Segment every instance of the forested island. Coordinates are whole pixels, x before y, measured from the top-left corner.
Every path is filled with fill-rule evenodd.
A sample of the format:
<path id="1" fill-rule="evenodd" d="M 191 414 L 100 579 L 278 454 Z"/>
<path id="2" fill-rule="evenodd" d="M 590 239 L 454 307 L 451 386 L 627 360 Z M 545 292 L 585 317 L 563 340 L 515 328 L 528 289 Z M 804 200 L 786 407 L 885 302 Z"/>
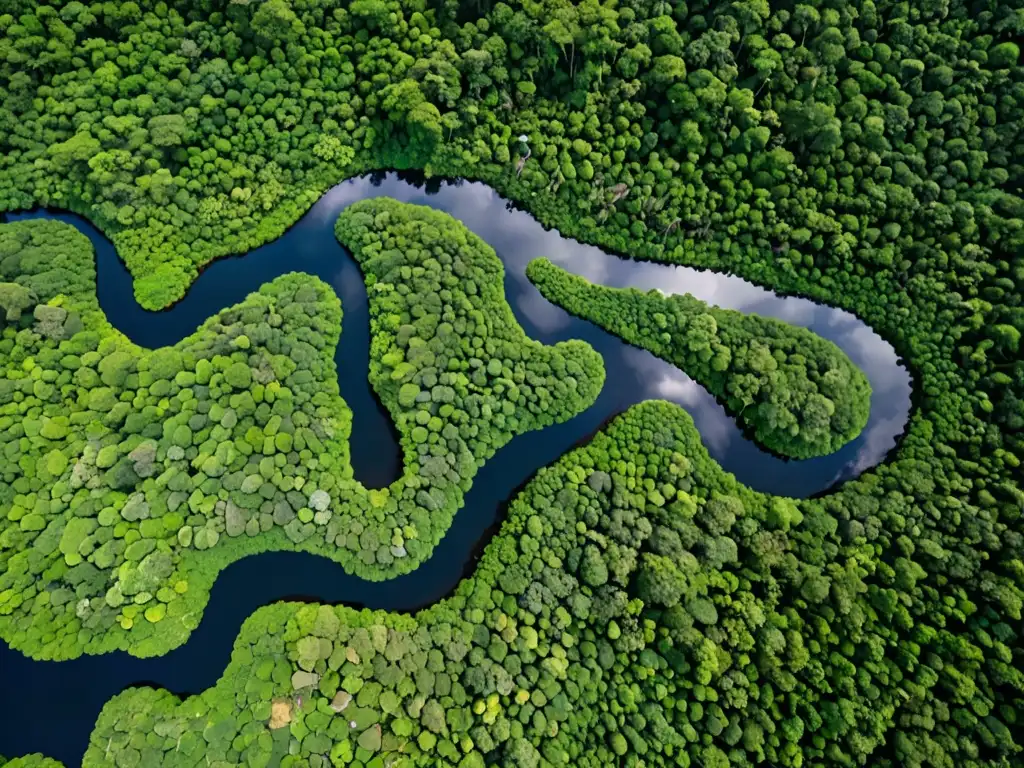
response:
<path id="1" fill-rule="evenodd" d="M 527 274 L 545 297 L 577 315 L 592 320 L 622 338 L 680 366 L 737 413 L 761 444 L 784 455 L 801 458 L 830 453 L 861 432 L 868 418 L 870 386 L 864 376 L 837 347 L 814 334 L 776 320 L 711 307 L 687 294 L 666 297 L 657 291 L 642 293 L 634 289 L 611 289 L 593 285 L 554 266 L 550 261 L 538 260 L 530 263 Z"/>
<path id="2" fill-rule="evenodd" d="M 397 167 L 486 182 L 562 233 L 631 257 L 718 270 L 851 311 L 892 342 L 915 376 L 915 407 L 901 443 L 885 463 L 810 500 L 760 495 L 710 460 L 689 415 L 668 402 L 636 405 L 522 486 L 476 568 L 447 599 L 413 615 L 287 601 L 260 609 L 241 627 L 228 668 L 216 685 L 191 698 L 140 686 L 114 697 L 99 714 L 83 766 L 641 766 L 918 766 L 1010 768 L 1022 760 L 1024 552 L 1020 463 L 1024 455 L 1022 110 L 1024 13 L 1011 3 L 765 2 L 354 0 L 178 0 L 156 3 L 11 0 L 0 11 L 0 212 L 48 207 L 81 212 L 110 236 L 133 276 L 137 299 L 154 311 L 178 301 L 206 263 L 274 240 L 334 184 L 367 170 Z M 351 477 L 351 413 L 338 394 L 333 357 L 344 307 L 327 285 L 307 275 L 287 274 L 217 315 L 175 347 L 145 351 L 115 332 L 99 309 L 89 242 L 54 221 L 0 223 L 0 636 L 19 651 L 49 660 L 110 651 L 165 654 L 196 626 L 218 570 L 245 554 L 282 547 L 326 555 L 366 579 L 413 571 L 446 533 L 476 471 L 513 435 L 567 420 L 594 402 L 606 374 L 599 355 L 579 340 L 546 347 L 523 334 L 506 301 L 495 251 L 447 215 L 381 198 L 344 210 L 334 231 L 362 268 L 371 306 L 371 382 L 400 434 L 405 472 L 390 489 L 365 489 Z M 840 353 L 810 333 L 672 297 L 607 290 L 537 262 L 530 275 L 550 299 L 678 365 L 715 394 L 767 449 L 798 457 L 834 451 L 864 426 L 866 380 Z M 6 765 L 54 766 L 38 754 Z"/>

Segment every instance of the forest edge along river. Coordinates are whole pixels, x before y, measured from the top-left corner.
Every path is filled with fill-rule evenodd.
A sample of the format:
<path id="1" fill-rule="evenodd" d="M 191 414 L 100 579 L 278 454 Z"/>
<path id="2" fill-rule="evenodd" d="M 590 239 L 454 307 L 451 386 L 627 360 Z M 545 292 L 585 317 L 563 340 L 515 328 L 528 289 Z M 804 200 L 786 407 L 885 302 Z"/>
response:
<path id="1" fill-rule="evenodd" d="M 134 342 L 149 349 L 173 344 L 194 332 L 210 316 L 237 303 L 264 284 L 287 272 L 314 274 L 334 288 L 343 306 L 342 337 L 335 354 L 340 392 L 353 413 L 352 462 L 356 478 L 368 488 L 383 488 L 401 473 L 401 455 L 392 421 L 368 381 L 369 343 L 367 295 L 360 268 L 335 239 L 332 225 L 342 210 L 358 200 L 381 196 L 434 207 L 461 221 L 496 250 L 505 267 L 505 296 L 527 335 L 548 345 L 570 338 L 586 340 L 603 356 L 609 374 L 599 401 L 562 431 L 589 435 L 577 421 L 596 426 L 635 402 L 656 397 L 679 403 L 691 413 L 712 456 L 742 482 L 760 491 L 798 497 L 811 496 L 878 463 L 897 441 L 909 411 L 910 379 L 892 347 L 852 314 L 800 298 L 782 297 L 735 276 L 620 258 L 545 229 L 530 214 L 514 208 L 484 183 L 410 180 L 411 175 L 390 173 L 356 178 L 333 187 L 280 238 L 245 255 L 221 258 L 204 268 L 183 299 L 167 310 L 150 313 L 135 302 L 131 277 L 106 238 L 78 215 L 51 212 L 9 215 L 11 221 L 43 216 L 69 222 L 89 237 L 96 251 L 98 299 L 110 322 Z M 872 386 L 871 417 L 861 435 L 831 455 L 797 462 L 775 457 L 745 438 L 737 424 L 705 390 L 672 365 L 627 344 L 546 301 L 524 275 L 527 263 L 542 256 L 592 282 L 615 287 L 656 288 L 667 293 L 689 293 L 708 304 L 779 319 L 809 329 L 839 346 L 866 375 Z"/>
<path id="2" fill-rule="evenodd" d="M 346 574 L 337 563 L 305 553 L 272 552 L 244 558 L 220 572 L 203 619 L 186 644 L 161 658 L 139 659 L 120 652 L 60 662 L 35 662 L 0 644 L 3 720 L 0 754 L 15 755 L 41 751 L 70 765 L 78 764 L 100 709 L 109 698 L 130 685 L 155 684 L 180 694 L 198 692 L 212 685 L 224 670 L 241 623 L 259 607 L 286 598 L 408 612 L 430 605 L 450 593 L 468 571 L 501 521 L 506 504 L 538 469 L 552 462 L 632 404 L 652 398 L 676 402 L 691 414 L 712 457 L 742 482 L 763 492 L 799 497 L 815 495 L 880 463 L 899 440 L 911 406 L 911 380 L 892 347 L 854 315 L 801 298 L 779 296 L 735 276 L 623 259 L 548 230 L 482 183 L 424 179 L 405 174 L 379 173 L 346 181 L 332 188 L 282 237 L 245 255 L 219 259 L 204 269 L 181 301 L 162 313 L 143 310 L 133 298 L 131 277 L 106 238 L 78 215 L 48 212 L 11 214 L 8 221 L 43 216 L 69 222 L 89 237 L 96 252 L 98 301 L 111 323 L 133 341 L 149 348 L 172 344 L 190 334 L 210 316 L 234 304 L 282 273 L 303 272 L 318 276 L 338 293 L 344 313 L 341 339 L 335 354 L 341 395 L 353 412 L 352 459 L 356 479 L 372 489 L 389 485 L 401 472 L 401 453 L 390 417 L 369 385 L 369 319 L 366 289 L 358 265 L 336 240 L 332 229 L 339 213 L 354 201 L 380 196 L 430 206 L 454 216 L 494 248 L 504 265 L 506 299 L 527 335 L 546 344 L 572 338 L 588 341 L 604 359 L 608 377 L 598 400 L 582 414 L 562 424 L 517 436 L 479 470 L 463 507 L 430 559 L 410 574 L 384 582 L 370 582 Z M 804 327 L 837 344 L 865 374 L 872 385 L 871 415 L 862 433 L 836 453 L 805 461 L 785 461 L 756 446 L 708 392 L 676 368 L 547 302 L 524 276 L 527 263 L 541 256 L 598 284 L 691 294 L 708 304 L 776 318 Z"/>

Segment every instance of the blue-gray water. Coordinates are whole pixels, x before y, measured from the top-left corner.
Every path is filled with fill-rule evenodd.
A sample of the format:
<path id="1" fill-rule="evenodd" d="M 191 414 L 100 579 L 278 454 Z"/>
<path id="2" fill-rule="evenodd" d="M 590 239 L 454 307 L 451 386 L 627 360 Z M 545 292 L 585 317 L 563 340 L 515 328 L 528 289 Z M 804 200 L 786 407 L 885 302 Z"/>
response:
<path id="1" fill-rule="evenodd" d="M 352 458 L 356 477 L 369 487 L 383 487 L 401 472 L 399 448 L 389 418 L 367 383 L 369 336 L 366 292 L 358 266 L 334 238 L 332 225 L 343 208 L 358 200 L 382 195 L 434 207 L 455 216 L 494 248 L 505 264 L 505 295 L 526 334 L 547 344 L 574 337 L 589 342 L 604 358 L 608 379 L 595 405 L 569 422 L 515 438 L 481 469 L 452 527 L 429 561 L 407 576 L 377 584 L 352 577 L 331 561 L 308 554 L 269 553 L 240 560 L 219 575 L 203 620 L 186 645 L 163 657 L 143 660 L 119 653 L 60 662 L 33 662 L 0 643 L 0 753 L 9 756 L 41 751 L 72 766 L 79 764 L 98 712 L 109 698 L 129 685 L 152 683 L 179 693 L 195 693 L 213 684 L 228 662 L 232 643 L 243 620 L 258 607 L 287 597 L 403 611 L 424 607 L 447 595 L 472 567 L 486 538 L 492 534 L 508 499 L 539 469 L 594 433 L 605 421 L 634 403 L 654 398 L 676 401 L 691 414 L 711 455 L 745 484 L 766 492 L 806 498 L 879 463 L 899 440 L 910 409 L 911 381 L 892 347 L 852 314 L 800 298 L 782 297 L 733 276 L 621 259 L 546 230 L 528 214 L 514 208 L 483 183 L 429 181 L 388 173 L 354 179 L 332 188 L 282 238 L 242 256 L 218 260 L 206 268 L 180 303 L 158 314 L 142 310 L 133 299 L 131 280 L 108 240 L 79 216 L 41 212 L 9 215 L 8 221 L 43 215 L 72 223 L 88 236 L 96 249 L 99 300 L 110 321 L 136 343 L 149 347 L 171 344 L 192 333 L 209 316 L 236 303 L 276 276 L 296 270 L 316 275 L 333 287 L 344 305 L 343 333 L 336 355 L 341 394 L 353 411 Z M 870 420 L 860 436 L 833 455 L 793 463 L 772 456 L 748 440 L 712 396 L 677 369 L 568 314 L 543 299 L 524 276 L 526 264 L 539 255 L 600 284 L 687 293 L 718 306 L 775 317 L 806 327 L 837 344 L 868 376 L 873 389 Z"/>

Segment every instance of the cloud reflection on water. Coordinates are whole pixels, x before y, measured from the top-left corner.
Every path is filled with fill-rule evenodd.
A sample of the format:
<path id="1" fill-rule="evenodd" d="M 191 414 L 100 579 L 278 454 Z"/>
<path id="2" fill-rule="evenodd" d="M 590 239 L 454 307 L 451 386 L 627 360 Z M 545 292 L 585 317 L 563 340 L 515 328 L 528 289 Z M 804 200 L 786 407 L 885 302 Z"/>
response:
<path id="1" fill-rule="evenodd" d="M 667 294 L 689 294 L 714 306 L 771 317 L 808 329 L 836 343 L 865 374 L 872 385 L 871 418 L 861 435 L 834 455 L 790 464 L 789 468 L 779 459 L 760 457 L 766 464 L 779 464 L 766 471 L 787 474 L 798 467 L 814 473 L 827 471 L 833 482 L 850 477 L 879 462 L 895 444 L 910 407 L 910 380 L 892 347 L 853 314 L 800 297 L 784 297 L 733 275 L 689 268 L 629 260 L 561 236 L 557 231 L 546 230 L 525 211 L 510 209 L 494 190 L 479 184 L 467 184 L 455 191 L 444 187 L 432 204 L 455 216 L 498 251 L 508 273 L 509 300 L 529 334 L 544 336 L 557 333 L 562 339 L 570 329 L 579 333 L 579 322 L 545 300 L 526 278 L 525 268 L 532 259 L 542 257 L 594 283 L 616 288 L 631 287 L 645 291 L 655 289 Z M 637 380 L 633 399 L 662 398 L 677 402 L 690 412 L 710 452 L 723 464 L 735 463 L 741 454 L 754 461 L 754 453 L 734 421 L 710 394 L 679 370 L 645 352 L 628 346 L 613 354 L 603 350 L 607 367 L 631 367 Z"/>
<path id="2" fill-rule="evenodd" d="M 803 495 L 854 475 L 879 462 L 895 444 L 909 409 L 910 381 L 893 348 L 851 313 L 798 297 L 784 297 L 733 275 L 625 259 L 544 229 L 531 215 L 510 205 L 488 186 L 477 183 L 433 183 L 433 188 L 412 186 L 395 175 L 358 178 L 329 190 L 308 215 L 311 221 L 330 226 L 344 207 L 358 200 L 385 195 L 407 202 L 425 204 L 452 215 L 494 248 L 503 261 L 506 274 L 506 298 L 527 334 L 547 344 L 572 337 L 587 340 L 604 356 L 608 377 L 600 408 L 620 410 L 639 400 L 657 398 L 677 402 L 691 414 L 708 450 L 721 463 L 764 491 Z M 791 463 L 765 453 L 744 436 L 738 425 L 707 391 L 676 368 L 646 352 L 624 344 L 585 321 L 578 320 L 543 298 L 524 275 L 529 261 L 542 257 L 597 284 L 691 295 L 714 306 L 771 317 L 805 328 L 835 342 L 868 377 L 873 389 L 869 422 L 862 434 L 833 455 Z M 352 301 L 361 286 L 348 284 L 354 279 L 347 273 L 339 291 L 343 301 Z"/>

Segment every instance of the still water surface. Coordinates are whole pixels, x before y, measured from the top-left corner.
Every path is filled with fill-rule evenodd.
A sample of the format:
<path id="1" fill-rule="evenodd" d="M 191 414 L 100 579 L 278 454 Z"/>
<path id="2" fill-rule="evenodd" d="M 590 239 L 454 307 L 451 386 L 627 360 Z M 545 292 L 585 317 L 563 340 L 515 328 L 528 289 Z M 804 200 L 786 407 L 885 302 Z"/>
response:
<path id="1" fill-rule="evenodd" d="M 480 183 L 429 181 L 387 172 L 350 180 L 331 189 L 281 238 L 244 256 L 218 260 L 205 269 L 180 303 L 158 314 L 141 309 L 133 298 L 131 279 L 109 241 L 80 217 L 61 213 L 14 214 L 8 220 L 45 216 L 70 222 L 89 237 L 96 251 L 98 299 L 112 324 L 141 346 L 156 347 L 174 343 L 190 334 L 211 315 L 238 302 L 274 277 L 294 270 L 314 274 L 335 288 L 344 309 L 342 337 L 335 356 L 341 394 L 353 411 L 352 459 L 356 478 L 369 487 L 384 487 L 398 477 L 402 464 L 395 431 L 367 381 L 369 341 L 367 297 L 359 267 L 334 238 L 333 224 L 341 210 L 355 201 L 383 195 L 445 211 L 461 221 L 495 249 L 505 265 L 505 295 L 527 335 L 548 344 L 571 338 L 586 340 L 604 357 L 607 381 L 594 406 L 567 423 L 516 437 L 479 471 L 462 510 L 430 560 L 409 575 L 378 584 L 346 575 L 336 563 L 305 553 L 267 553 L 236 562 L 219 575 L 202 623 L 185 646 L 160 658 L 143 660 L 119 653 L 64 662 L 33 662 L 0 643 L 0 754 L 12 756 L 38 751 L 78 766 L 102 703 L 129 685 L 150 683 L 180 693 L 195 693 L 214 684 L 229 660 L 231 645 L 243 620 L 259 606 L 289 598 L 411 612 L 447 595 L 472 566 L 501 517 L 505 502 L 539 469 L 587 438 L 610 418 L 636 402 L 657 398 L 676 402 L 691 414 L 711 455 L 742 482 L 761 491 L 797 497 L 814 495 L 879 463 L 896 444 L 910 410 L 911 381 L 892 347 L 852 314 L 801 298 L 783 297 L 733 276 L 621 259 L 544 229 L 531 215 L 512 206 L 489 187 Z M 568 314 L 546 301 L 524 276 L 527 263 L 540 255 L 599 284 L 691 294 L 716 306 L 774 317 L 805 327 L 836 343 L 867 376 L 873 389 L 869 422 L 861 435 L 832 455 L 798 462 L 785 461 L 756 447 L 709 393 L 676 368 Z"/>

